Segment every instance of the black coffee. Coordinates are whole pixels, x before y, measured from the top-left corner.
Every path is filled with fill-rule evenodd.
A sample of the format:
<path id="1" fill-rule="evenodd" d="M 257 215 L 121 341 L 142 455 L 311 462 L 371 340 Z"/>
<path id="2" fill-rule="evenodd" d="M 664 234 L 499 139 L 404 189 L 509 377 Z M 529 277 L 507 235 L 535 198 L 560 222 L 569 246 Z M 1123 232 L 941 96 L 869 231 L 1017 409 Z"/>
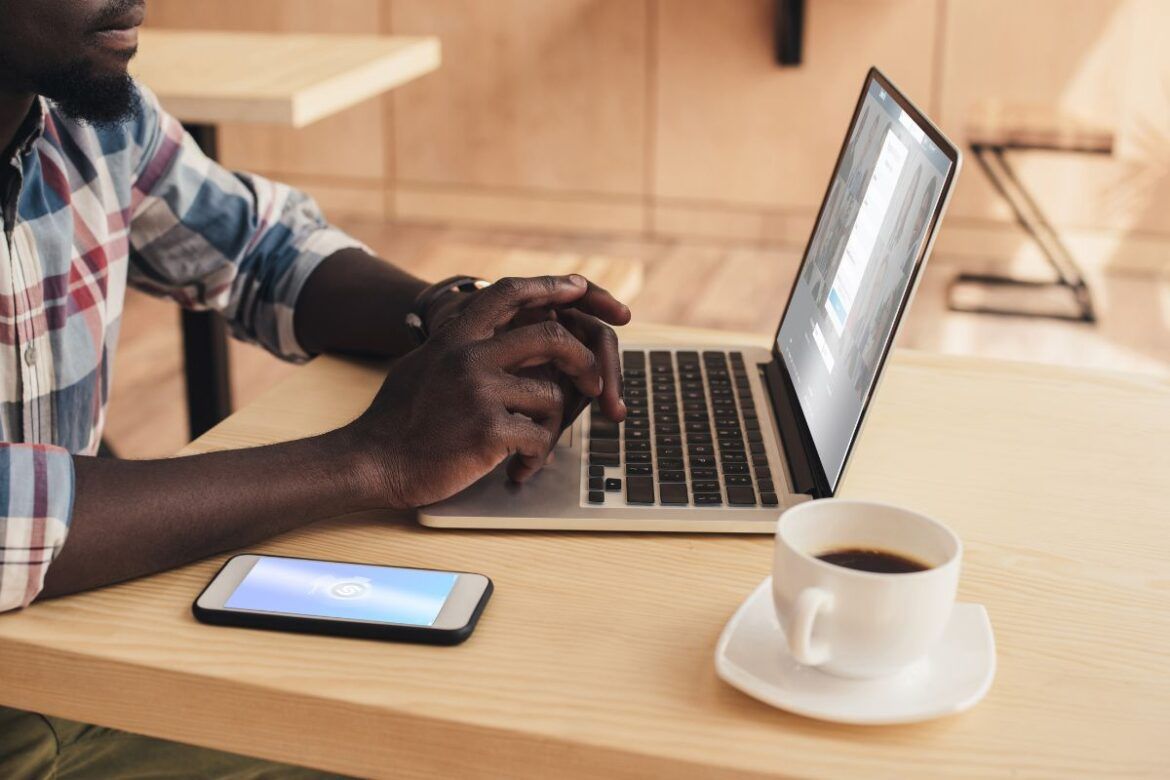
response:
<path id="1" fill-rule="evenodd" d="M 923 571 L 930 567 L 906 556 L 882 550 L 861 548 L 845 548 L 824 553 L 815 557 L 821 560 L 836 565 L 862 571 L 878 573 L 909 573 Z"/>

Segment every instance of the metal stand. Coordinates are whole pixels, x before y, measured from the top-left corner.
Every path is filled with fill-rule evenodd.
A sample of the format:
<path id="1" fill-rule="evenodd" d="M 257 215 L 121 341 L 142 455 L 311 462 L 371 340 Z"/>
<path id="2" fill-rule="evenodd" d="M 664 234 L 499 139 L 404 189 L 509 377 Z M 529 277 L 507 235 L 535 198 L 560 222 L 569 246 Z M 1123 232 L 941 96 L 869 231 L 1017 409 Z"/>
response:
<path id="1" fill-rule="evenodd" d="M 196 438 L 230 415 L 232 408 L 229 359 L 226 328 L 224 321 L 215 313 L 183 310 L 180 315 L 183 339 L 186 392 L 190 438 Z M 214 161 L 218 159 L 217 129 L 214 125 L 200 124 L 184 124 L 185 128 L 208 157 Z"/>
<path id="2" fill-rule="evenodd" d="M 953 279 L 948 288 L 948 307 L 954 311 L 999 315 L 1057 319 L 1088 323 L 1097 322 L 1090 293 L 1083 276 L 1072 256 L 1035 201 L 1022 184 L 1006 160 L 1005 151 L 1009 148 L 1039 149 L 1044 147 L 1010 147 L 1006 145 L 971 143 L 970 148 L 976 160 L 998 192 L 1010 206 L 1019 225 L 1030 235 L 1056 273 L 1057 279 L 1053 281 L 1020 279 L 1004 275 L 963 273 Z M 1013 288 L 1019 290 L 1067 290 L 1071 297 L 1070 311 L 1031 311 L 1024 307 L 961 304 L 955 301 L 955 288 L 962 285 L 977 285 L 995 289 Z"/>

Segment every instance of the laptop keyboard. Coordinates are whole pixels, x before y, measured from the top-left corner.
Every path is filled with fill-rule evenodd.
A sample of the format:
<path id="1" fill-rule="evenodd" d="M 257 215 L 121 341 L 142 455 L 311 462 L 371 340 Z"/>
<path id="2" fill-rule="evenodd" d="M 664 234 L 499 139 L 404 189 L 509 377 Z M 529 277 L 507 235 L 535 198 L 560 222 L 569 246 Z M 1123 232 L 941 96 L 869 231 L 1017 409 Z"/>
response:
<path id="1" fill-rule="evenodd" d="M 595 407 L 590 409 L 587 501 L 592 504 L 605 504 L 607 497 L 623 494 L 627 504 L 708 507 L 728 505 L 734 507 L 774 506 L 778 504 L 742 352 L 702 351 L 626 351 L 622 355 L 624 394 L 629 416 L 621 425 L 604 418 Z"/>

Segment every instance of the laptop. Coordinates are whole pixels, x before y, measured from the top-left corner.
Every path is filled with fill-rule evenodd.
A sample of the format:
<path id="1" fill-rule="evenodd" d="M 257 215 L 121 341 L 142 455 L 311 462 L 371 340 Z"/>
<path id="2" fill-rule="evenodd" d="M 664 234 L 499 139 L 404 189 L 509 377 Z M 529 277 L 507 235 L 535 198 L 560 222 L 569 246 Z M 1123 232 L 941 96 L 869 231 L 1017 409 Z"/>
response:
<path id="1" fill-rule="evenodd" d="M 961 163 L 960 152 L 882 73 L 871 68 L 864 83 L 798 273 L 770 349 L 730 343 L 703 347 L 674 343 L 622 344 L 622 366 L 628 419 L 616 425 L 591 408 L 566 429 L 552 462 L 521 487 L 508 482 L 501 467 L 453 498 L 419 509 L 420 523 L 435 527 L 715 533 L 772 533 L 779 510 L 837 493 L 889 352 L 930 250 Z"/>

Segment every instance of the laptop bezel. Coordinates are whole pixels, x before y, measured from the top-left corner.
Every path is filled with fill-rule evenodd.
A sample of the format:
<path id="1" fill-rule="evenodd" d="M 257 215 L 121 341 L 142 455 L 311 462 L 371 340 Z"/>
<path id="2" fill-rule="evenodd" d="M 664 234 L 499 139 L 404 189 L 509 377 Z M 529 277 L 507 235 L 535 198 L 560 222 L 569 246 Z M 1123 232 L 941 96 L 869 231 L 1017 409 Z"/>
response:
<path id="1" fill-rule="evenodd" d="M 948 204 L 954 181 L 961 166 L 961 152 L 877 67 L 871 67 L 864 81 L 806 245 L 800 264 L 771 345 L 772 359 L 765 372 L 795 491 L 808 493 L 818 498 L 833 496 L 842 483 L 854 448 L 883 374 L 885 365 L 933 244 L 940 222 Z M 898 307 L 890 334 L 877 361 L 874 380 L 866 395 L 856 424 L 850 436 L 840 471 L 835 482 L 829 480 L 787 367 L 779 348 L 779 335 L 792 303 L 798 280 L 808 260 L 813 238 L 819 228 L 850 139 L 871 86 L 875 81 L 944 154 L 951 164 L 933 211 L 908 284 Z M 785 433 L 785 428 L 796 433 L 797 442 Z"/>

